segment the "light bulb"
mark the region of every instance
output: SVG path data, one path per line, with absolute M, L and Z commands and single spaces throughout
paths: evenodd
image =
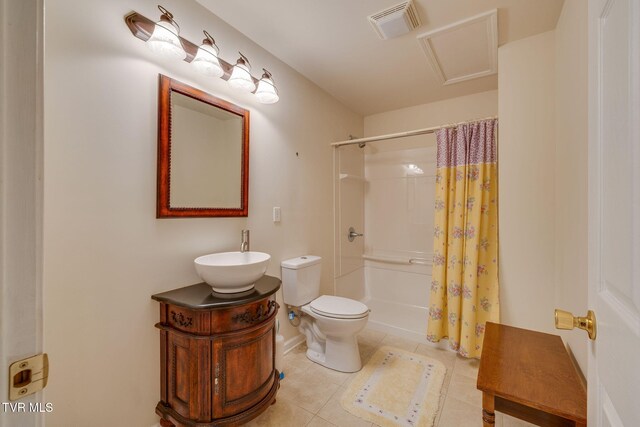
M 257 98 L 260 103 L 268 104 L 272 104 L 278 102 L 279 98 L 277 91 L 273 82 L 271 74 L 264 68 L 264 73 L 258 84 L 255 94 Z
M 146 45 L 154 52 L 162 56 L 173 59 L 182 60 L 186 58 L 186 54 L 178 36 L 179 30 L 173 19 L 173 15 L 161 6 L 157 6 L 163 13 L 160 20 L 156 24 L 153 32 Z
M 217 77 L 221 77 L 224 75 L 224 71 L 219 61 L 218 56 L 219 50 L 215 43 L 214 39 L 205 31 L 203 31 L 206 37 L 203 42 L 199 47 L 195 57 L 192 62 L 191 62 L 196 70 L 205 75 Z
M 245 56 L 240 53 L 241 57 L 237 61 L 236 65 L 234 65 L 232 73 L 228 81 L 230 86 L 234 88 L 249 92 L 253 92 L 256 88 L 255 84 L 250 73 L 250 68 L 249 63 Z

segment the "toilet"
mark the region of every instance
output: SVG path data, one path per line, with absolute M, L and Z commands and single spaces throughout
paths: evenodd
M 281 263 L 283 297 L 284 303 L 299 310 L 300 318 L 299 331 L 305 335 L 308 349 L 307 356 L 310 360 L 331 369 L 344 372 L 355 372 L 360 370 L 362 365 L 358 347 L 357 334 L 366 326 L 370 309 L 365 304 L 351 299 L 336 296 L 320 295 L 321 257 L 309 255 L 286 260 Z

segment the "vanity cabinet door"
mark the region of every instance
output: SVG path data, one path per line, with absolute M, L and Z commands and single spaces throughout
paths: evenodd
M 253 327 L 215 339 L 213 347 L 215 365 L 213 375 L 213 412 L 215 418 L 231 416 L 251 407 L 261 401 L 271 389 L 275 380 L 275 316 L 277 309 L 273 314 L 265 321 Z
M 167 388 L 167 402 L 171 408 L 184 417 L 189 419 L 201 421 L 209 421 L 211 417 L 211 407 L 209 403 L 209 398 L 211 391 L 209 377 L 210 379 L 211 344 L 210 340 L 195 340 L 181 334 L 169 332 L 167 338 L 167 365 L 168 369 Z

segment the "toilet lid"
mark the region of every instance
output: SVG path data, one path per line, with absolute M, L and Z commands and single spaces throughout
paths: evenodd
M 368 314 L 369 308 L 364 304 L 354 300 L 342 297 L 324 295 L 317 298 L 310 303 L 311 310 L 318 314 L 330 317 L 341 318 L 361 318 Z

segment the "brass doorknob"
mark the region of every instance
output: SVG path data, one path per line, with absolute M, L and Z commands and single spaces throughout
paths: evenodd
M 595 313 L 590 309 L 585 317 L 576 317 L 571 313 L 567 311 L 556 309 L 555 312 L 555 325 L 556 329 L 562 329 L 571 330 L 577 327 L 588 332 L 588 335 L 591 340 L 595 340 L 597 332 Z

